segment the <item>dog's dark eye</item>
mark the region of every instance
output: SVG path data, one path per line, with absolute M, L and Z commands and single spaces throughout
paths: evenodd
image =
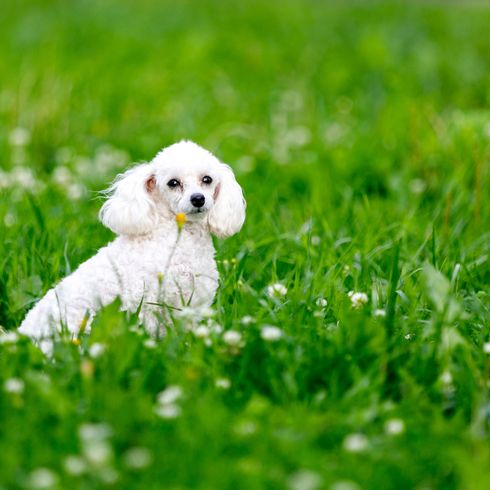
M 213 179 L 209 176 L 204 176 L 202 180 L 202 181 L 204 184 L 208 184 L 212 183 Z
M 176 179 L 172 179 L 167 183 L 168 187 L 174 188 L 180 185 L 180 182 Z

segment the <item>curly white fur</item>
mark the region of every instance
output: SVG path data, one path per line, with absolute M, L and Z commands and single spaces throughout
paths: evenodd
M 164 309 L 154 303 L 179 308 L 184 305 L 199 306 L 211 306 L 218 284 L 218 275 L 214 258 L 215 253 L 210 232 L 220 237 L 227 237 L 241 230 L 245 217 L 245 199 L 230 167 L 222 163 L 208 151 L 189 141 L 183 141 L 161 150 L 151 162 L 137 165 L 118 177 L 106 193 L 108 197 L 100 212 L 100 221 L 119 236 L 48 292 L 29 312 L 19 328 L 20 332 L 31 337 L 47 352 L 51 347 L 51 340 L 64 327 L 76 336 L 82 326 L 88 329 L 96 311 L 120 297 L 123 310 L 135 312 L 141 303 L 140 320 L 153 335 L 161 332 L 161 322 L 164 317 Z M 179 213 L 185 213 L 187 222 L 179 233 L 175 217 Z

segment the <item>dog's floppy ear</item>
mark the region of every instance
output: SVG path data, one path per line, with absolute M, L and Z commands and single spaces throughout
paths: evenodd
M 240 186 L 235 179 L 232 169 L 228 165 L 220 163 L 220 181 L 216 187 L 215 202 L 209 214 L 208 220 L 210 231 L 218 237 L 225 238 L 237 233 L 241 228 L 245 219 L 245 215 L 246 203 Z
M 154 170 L 151 164 L 145 163 L 134 167 L 122 174 L 118 175 L 114 182 L 104 194 L 109 197 L 100 210 L 99 218 L 102 223 L 117 234 L 136 235 L 148 233 L 156 224 L 157 217 L 154 200 L 151 195 L 155 188 L 155 181 Z

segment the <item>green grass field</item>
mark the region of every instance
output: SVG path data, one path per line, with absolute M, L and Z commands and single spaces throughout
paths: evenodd
M 311 0 L 220 2 L 222 1 L 2 1 L 0 22 L 0 324 L 8 333 L 0 337 L 0 489 L 285 489 L 289 490 L 490 489 L 490 169 L 490 4 L 483 2 L 318 2 Z M 52 360 L 45 359 L 38 349 L 14 333 L 29 306 L 113 236 L 96 220 L 101 201 L 97 193 L 133 162 L 148 160 L 161 148 L 183 138 L 192 139 L 232 165 L 248 201 L 247 222 L 238 236 L 216 243 L 221 280 L 212 318 L 204 318 L 199 333 L 188 330 L 181 319 L 162 341 L 155 341 L 113 304 L 98 315 L 91 336 L 82 337 L 80 346 L 60 340 Z

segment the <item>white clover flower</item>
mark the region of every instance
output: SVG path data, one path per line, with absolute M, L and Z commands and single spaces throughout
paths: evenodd
M 174 316 L 182 320 L 186 320 L 199 321 L 203 319 L 210 318 L 215 315 L 215 311 L 209 307 L 195 307 L 187 306 L 180 309 L 174 311 Z
M 63 465 L 66 472 L 67 473 L 74 476 L 78 476 L 81 475 L 87 471 L 87 465 L 85 461 L 82 457 L 75 455 L 68 455 L 64 460 Z
M 103 467 L 108 465 L 112 462 L 113 456 L 113 452 L 112 448 L 109 443 L 105 440 L 91 440 L 85 442 L 82 449 L 85 459 L 92 465 L 96 467 Z
M 217 334 L 221 334 L 223 331 L 223 326 L 210 319 L 211 320 L 208 320 L 207 326 L 210 328 L 213 333 Z
M 301 469 L 293 474 L 289 477 L 287 482 L 287 486 L 289 490 L 316 490 L 322 487 L 322 477 L 317 473 L 313 471 L 305 469 Z
M 386 421 L 384 425 L 384 429 L 386 434 L 394 436 L 402 434 L 405 430 L 405 424 L 403 420 L 398 418 L 394 418 Z
M 485 342 L 483 345 L 483 352 L 487 354 L 490 354 L 490 342 Z
M 410 181 L 409 186 L 410 191 L 414 194 L 421 194 L 426 190 L 427 186 L 426 182 L 422 179 L 417 178 Z
M 142 469 L 148 467 L 152 463 L 153 459 L 152 454 L 150 450 L 144 447 L 132 447 L 126 451 L 123 457 L 125 465 L 129 468 L 137 470 Z
M 229 330 L 224 333 L 223 338 L 224 342 L 229 345 L 232 346 L 239 346 L 241 343 L 242 339 L 242 335 L 239 331 Z
M 67 196 L 72 200 L 78 200 L 84 196 L 86 189 L 84 188 L 86 187 L 79 183 L 74 183 L 67 186 Z
M 161 405 L 173 404 L 183 396 L 182 388 L 176 385 L 169 385 L 166 389 L 160 392 L 157 396 L 157 402 Z
M 89 348 L 89 355 L 93 358 L 97 358 L 101 356 L 105 351 L 106 350 L 106 346 L 105 345 L 101 343 L 95 342 Z
M 4 386 L 4 391 L 8 393 L 15 394 L 22 394 L 24 391 L 24 382 L 22 379 L 16 378 L 10 378 L 5 381 Z
M 154 411 L 158 416 L 162 418 L 169 419 L 177 418 L 181 413 L 181 409 L 178 405 L 174 404 L 167 404 L 163 405 L 157 405 L 154 409 Z
M 358 484 L 353 481 L 349 480 L 338 480 L 331 485 L 330 490 L 361 490 L 361 488 Z
M 314 234 L 311 238 L 311 244 L 314 246 L 318 246 L 321 242 L 321 238 L 319 236 L 315 235 Z
M 215 385 L 217 388 L 226 390 L 230 388 L 231 386 L 231 382 L 229 379 L 225 378 L 219 378 L 215 380 Z
M 85 441 L 100 440 L 104 440 L 108 438 L 112 435 L 112 429 L 109 425 L 104 423 L 100 423 L 96 424 L 87 423 L 81 425 L 78 429 L 78 433 L 81 440 L 87 442 Z
M 375 309 L 373 313 L 375 317 L 379 317 L 382 318 L 386 316 L 386 311 L 383 309 Z
M 275 326 L 269 325 L 265 325 L 261 330 L 261 338 L 266 341 L 272 342 L 277 341 L 283 337 L 283 331 L 279 328 Z
M 245 315 L 245 316 L 241 318 L 240 322 L 244 325 L 249 325 L 255 322 L 255 318 L 249 315 Z
M 16 221 L 16 219 L 15 215 L 11 212 L 7 212 L 4 217 L 4 223 L 6 227 L 10 227 L 14 225 Z M 1 185 L 0 187 L 1 189 Z
M 357 453 L 365 451 L 368 447 L 369 442 L 367 437 L 363 434 L 359 433 L 353 433 L 346 436 L 343 442 L 343 447 L 345 451 Z
M 409 333 L 407 334 L 403 337 L 407 340 L 411 340 L 413 338 L 413 334 Z
M 347 132 L 347 129 L 341 123 L 337 122 L 331 122 L 326 128 L 325 133 L 325 139 L 328 145 L 334 145 L 340 142 Z
M 4 333 L 0 333 L 0 344 L 4 344 L 15 343 L 19 340 L 19 335 L 14 331 L 8 331 Z
M 447 385 L 449 385 L 453 382 L 453 378 L 451 372 L 447 371 L 445 371 L 441 374 L 440 378 L 440 380 L 443 384 Z
M 72 174 L 68 167 L 64 166 L 65 165 L 61 165 L 57 167 L 56 167 L 53 172 L 52 177 L 55 183 L 60 185 L 61 186 L 68 186 L 72 181 Z
M 361 292 L 357 292 L 351 291 L 348 294 L 352 304 L 352 308 L 356 309 L 360 309 L 368 302 L 368 298 L 367 294 Z
M 328 304 L 328 301 L 323 297 L 319 297 L 315 302 L 316 305 L 321 308 L 325 308 Z
M 31 472 L 28 477 L 28 488 L 37 489 L 35 490 L 49 489 L 55 486 L 58 481 L 58 477 L 56 473 L 50 469 L 42 467 L 39 467 Z
M 157 344 L 155 340 L 151 338 L 147 339 L 143 342 L 143 344 L 144 346 L 149 349 L 155 349 L 157 346 Z
M 118 481 L 119 477 L 119 476 L 117 472 L 114 468 L 110 467 L 106 467 L 101 469 L 100 469 L 97 474 L 99 479 L 104 483 L 107 485 L 112 485 Z
M 23 189 L 33 191 L 37 189 L 38 183 L 36 179 L 32 170 L 27 167 L 19 166 L 12 169 L 11 175 L 13 182 Z
M 267 291 L 267 295 L 272 298 L 284 297 L 287 293 L 287 288 L 281 283 L 275 283 L 273 284 L 268 286 L 266 290 Z
M 205 338 L 209 337 L 210 333 L 210 329 L 207 326 L 203 325 L 199 325 L 198 327 L 194 329 L 194 335 L 198 338 Z
M 18 147 L 22 147 L 27 146 L 30 142 L 31 138 L 31 134 L 29 130 L 21 127 L 17 127 L 12 130 L 9 135 L 9 142 L 11 146 Z

